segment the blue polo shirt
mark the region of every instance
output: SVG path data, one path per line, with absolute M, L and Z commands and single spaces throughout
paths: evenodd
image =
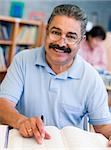
M 89 122 L 95 125 L 111 123 L 111 117 L 108 106 L 107 101 L 107 93 L 104 84 L 102 80 L 94 68 L 85 61 L 78 55 L 76 57 L 71 67 L 66 71 L 57 75 L 53 71 L 47 64 L 45 58 L 45 48 L 35 48 L 37 49 L 27 50 L 21 52 L 15 56 L 13 61 L 9 68 L 6 76 L 0 87 L 0 96 L 8 99 L 16 103 L 16 107 L 19 112 L 29 117 L 35 116 L 39 116 L 44 115 L 46 125 L 54 125 L 60 128 L 69 125 L 73 125 L 82 128 L 82 120 L 86 113 L 89 117 Z

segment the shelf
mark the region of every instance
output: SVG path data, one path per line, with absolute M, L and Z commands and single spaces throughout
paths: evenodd
M 20 24 L 33 25 L 37 25 L 39 26 L 43 23 L 41 21 L 37 20 L 36 21 L 32 20 L 29 21 L 29 20 L 24 19 L 20 21 Z
M 0 44 L 3 45 L 12 45 L 12 41 L 6 40 L 0 40 Z
M 11 23 L 15 22 L 15 18 L 9 17 L 7 16 L 3 17 L 5 16 L 0 16 L 0 20 L 2 21 L 9 22 L 13 22 Z
M 24 45 L 32 46 L 36 44 L 33 42 L 29 43 L 23 42 L 17 42 L 16 45 L 20 46 L 18 45 L 22 46 L 26 46 Z

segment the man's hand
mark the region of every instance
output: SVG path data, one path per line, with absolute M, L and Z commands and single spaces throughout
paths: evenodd
M 34 117 L 30 118 L 20 119 L 18 122 L 18 127 L 20 134 L 24 137 L 30 137 L 34 136 L 38 144 L 42 144 L 44 138 L 45 139 L 49 139 L 51 138 L 49 134 L 44 130 L 44 124 L 40 117 Z
M 103 134 L 108 140 L 109 138 L 108 145 L 110 148 L 111 146 L 111 124 L 108 124 L 104 125 L 97 125 L 93 126 L 96 132 L 99 133 Z

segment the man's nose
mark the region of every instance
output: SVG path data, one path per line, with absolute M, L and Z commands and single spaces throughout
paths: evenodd
M 67 44 L 66 37 L 64 34 L 62 35 L 61 36 L 61 37 L 59 41 L 60 44 L 62 45 L 66 44 L 65 45 Z

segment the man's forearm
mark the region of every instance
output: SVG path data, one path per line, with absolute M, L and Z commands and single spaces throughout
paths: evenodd
M 111 135 L 111 124 L 107 124 L 109 125 L 100 125 L 94 126 L 95 131 L 102 134 L 108 138 L 108 140 Z
M 26 117 L 19 113 L 15 108 L 15 104 L 5 99 L 2 99 L 1 97 L 0 102 L 0 123 L 5 124 L 7 124 L 11 126 L 11 127 L 18 128 L 18 124 L 19 120 L 23 120 L 27 118 Z

